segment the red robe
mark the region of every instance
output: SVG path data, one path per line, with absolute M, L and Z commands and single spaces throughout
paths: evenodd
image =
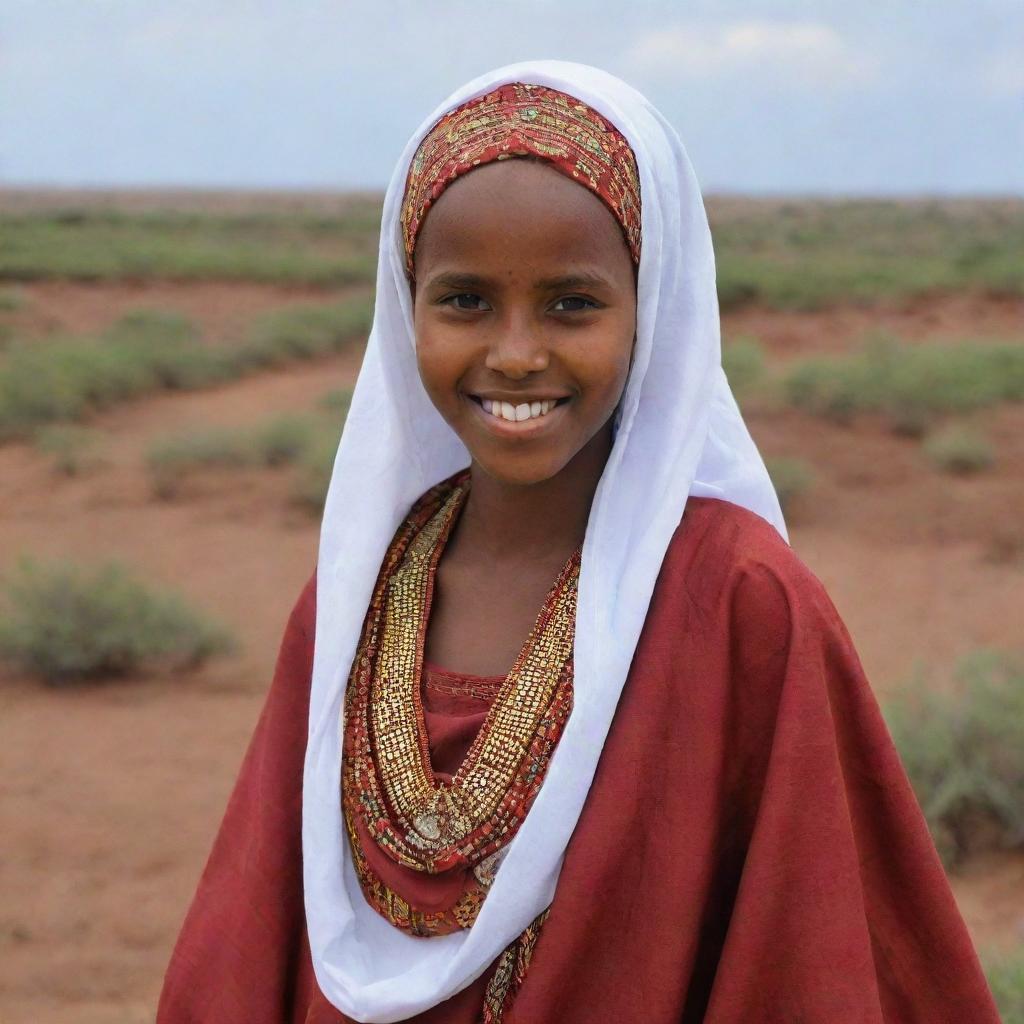
M 504 1020 L 525 1024 L 1000 1024 L 997 1011 L 922 816 L 850 639 L 823 587 L 769 524 L 738 506 L 715 499 L 690 498 L 663 563 L 628 678 L 525 980 Z M 267 702 L 169 967 L 158 1013 L 158 1024 L 343 1024 L 347 1020 L 318 992 L 305 931 L 301 875 L 301 786 L 315 622 L 315 575 L 304 590 L 289 619 Z M 487 973 L 462 992 L 413 1020 L 423 1024 L 477 1024 Z

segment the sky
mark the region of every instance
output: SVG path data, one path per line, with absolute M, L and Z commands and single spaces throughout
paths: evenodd
M 877 0 L 873 3 L 788 0 L 497 0 L 0 0 L 0 185 L 383 189 L 407 138 L 451 90 L 492 67 L 533 58 L 569 59 L 604 67 L 643 91 L 677 129 L 705 191 L 762 194 L 1024 194 L 1024 4 L 1017 0 Z

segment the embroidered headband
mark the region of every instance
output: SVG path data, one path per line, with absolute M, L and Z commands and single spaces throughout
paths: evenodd
M 639 264 L 641 242 L 640 191 L 638 169 L 631 146 L 614 126 L 577 98 L 547 87 L 516 82 L 503 85 L 450 111 L 425 135 L 411 162 L 400 216 L 408 275 L 413 277 L 413 255 L 416 239 L 429 208 L 455 179 L 476 167 L 493 161 L 534 155 L 595 193 L 608 207 L 620 223 L 634 263 Z

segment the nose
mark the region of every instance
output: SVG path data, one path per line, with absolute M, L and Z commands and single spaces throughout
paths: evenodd
M 487 368 L 511 379 L 520 379 L 533 372 L 544 370 L 549 364 L 548 347 L 538 326 L 527 317 L 510 317 L 494 334 L 485 361 Z

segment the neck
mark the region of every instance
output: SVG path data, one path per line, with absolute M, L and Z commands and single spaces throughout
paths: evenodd
M 458 545 L 481 554 L 495 563 L 564 561 L 583 540 L 594 494 L 611 448 L 611 431 L 609 423 L 553 477 L 531 484 L 515 484 L 492 477 L 474 461 L 471 466 L 470 491 L 458 525 Z

